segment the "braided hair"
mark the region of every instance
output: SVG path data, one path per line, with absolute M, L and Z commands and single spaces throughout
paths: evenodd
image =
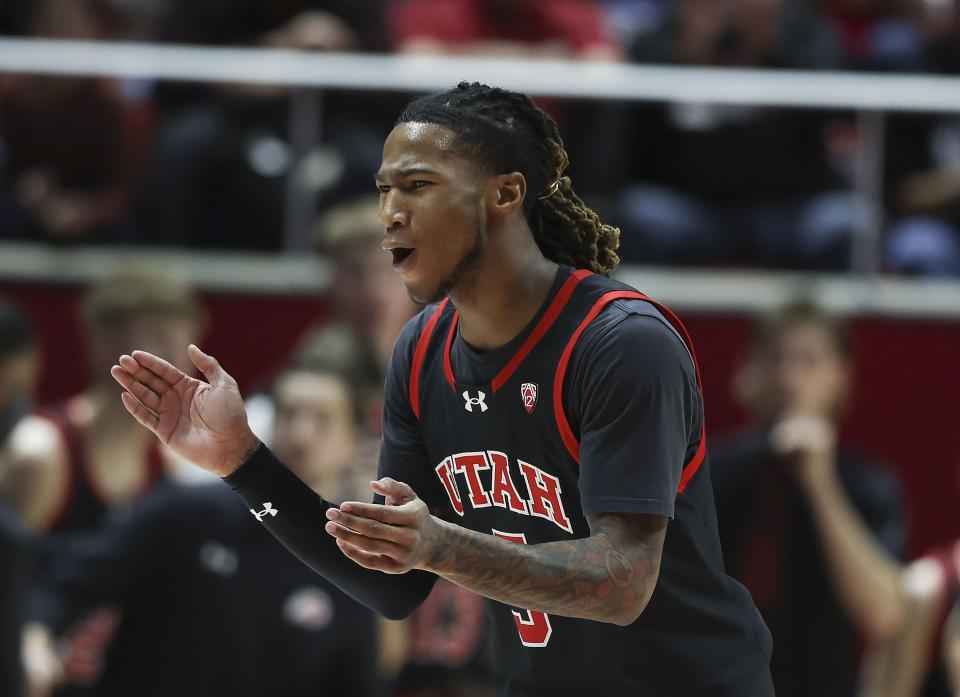
M 563 174 L 570 163 L 556 123 L 526 95 L 477 83 L 461 82 L 455 89 L 423 97 L 411 102 L 398 117 L 397 123 L 431 123 L 445 127 L 457 134 L 463 153 L 482 163 L 494 174 L 520 172 L 525 178 L 529 192 L 537 192 L 525 198 L 523 210 L 536 242 L 544 256 L 552 261 L 607 275 L 618 263 L 619 229 L 602 223 L 597 214 L 583 203 L 573 190 L 570 177 Z

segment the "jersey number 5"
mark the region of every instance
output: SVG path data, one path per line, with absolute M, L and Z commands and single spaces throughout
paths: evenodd
M 545 647 L 549 641 L 552 634 L 552 629 L 549 616 L 543 612 L 527 610 L 512 610 L 522 645 L 529 647 Z M 507 533 L 493 529 L 492 533 L 496 536 L 515 543 L 526 544 L 525 534 L 521 533 Z

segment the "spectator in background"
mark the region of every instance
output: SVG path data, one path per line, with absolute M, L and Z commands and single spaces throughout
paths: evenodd
M 322 131 L 313 143 L 295 142 L 291 127 L 291 90 L 285 87 L 246 85 L 159 85 L 157 95 L 160 117 L 152 148 L 153 164 L 144 203 L 143 215 L 149 242 L 193 247 L 276 249 L 280 247 L 285 195 L 288 189 L 299 191 L 323 209 L 370 189 L 370 177 L 380 161 L 381 134 L 390 127 L 382 99 L 325 92 L 319 114 L 308 114 L 298 128 L 302 131 Z M 383 0 L 288 0 L 281 2 L 202 0 L 168 0 L 166 13 L 155 35 L 162 41 L 220 46 L 247 46 L 304 51 L 383 51 L 387 47 L 383 23 Z
M 620 254 L 625 260 L 653 263 L 725 263 L 807 268 L 846 268 L 850 234 L 859 221 L 854 195 L 842 190 L 843 180 L 831 167 L 827 147 L 827 117 L 814 111 L 778 110 L 764 107 L 676 103 L 638 106 L 625 150 L 631 166 L 630 183 L 622 190 L 618 205 L 622 232 Z M 680 0 L 653 30 L 637 39 L 630 54 L 636 62 L 656 64 L 820 69 L 840 67 L 841 53 L 834 33 L 806 4 L 789 0 Z
M 607 32 L 601 10 L 596 3 L 582 0 L 400 0 L 390 8 L 390 22 L 394 48 L 403 53 L 477 54 L 529 58 L 567 58 L 617 60 L 622 56 L 619 48 Z
M 601 0 L 608 30 L 617 37 L 621 46 L 631 45 L 638 34 L 647 31 L 669 10 L 673 0 Z
M 866 649 L 858 697 L 954 697 L 960 693 L 960 540 L 956 540 L 926 554 L 906 567 L 900 578 L 906 602 L 902 623 L 890 634 L 875 638 Z
M 371 343 L 381 374 L 377 385 L 382 388 L 382 377 L 397 337 L 417 308 L 404 289 L 391 262 L 391 256 L 382 249 L 384 231 L 379 222 L 379 198 L 374 195 L 356 199 L 332 210 L 318 220 L 315 233 L 316 247 L 319 254 L 328 258 L 333 276 L 330 291 L 336 320 L 351 325 L 364 340 Z
M 121 83 L 111 79 L 57 77 L 7 74 L 0 77 L 0 169 L 6 190 L 0 203 L 0 237 L 38 237 L 59 242 L 126 239 L 131 233 L 127 215 L 139 182 L 146 113 L 143 106 L 122 91 Z M 120 30 L 122 19 L 108 0 L 37 0 L 29 2 L 18 1 L 19 32 L 34 37 L 65 39 L 100 40 L 115 37 Z
M 82 312 L 91 383 L 83 392 L 20 423 L 12 443 L 22 445 L 9 454 L 17 466 L 30 473 L 30 493 L 17 501 L 10 501 L 34 530 L 54 532 L 91 530 L 100 524 L 111 508 L 126 506 L 140 497 L 178 463 L 163 447 L 131 427 L 122 409 L 118 412 L 117 391 L 108 372 L 116 357 L 137 347 L 151 346 L 173 364 L 186 367 L 189 363 L 184 347 L 198 339 L 203 326 L 203 312 L 191 289 L 160 272 L 131 268 L 118 271 L 93 286 L 84 298 Z
M 886 184 L 886 207 L 892 218 L 886 242 L 885 259 L 888 268 L 899 273 L 929 276 L 960 276 L 960 117 L 954 114 L 891 114 L 888 118 L 887 142 L 885 148 Z M 960 10 L 955 2 L 935 4 L 926 3 L 923 22 L 928 37 L 927 70 L 944 75 L 960 75 Z
M 189 288 L 163 274 L 143 269 L 120 270 L 92 287 L 84 299 L 82 312 L 90 367 L 90 384 L 82 393 L 21 420 L 13 432 L 6 453 L 7 467 L 16 474 L 15 485 L 0 489 L 4 502 L 19 513 L 27 527 L 45 536 L 40 545 L 41 554 L 35 572 L 38 579 L 44 578 L 58 557 L 84 536 L 100 527 L 109 514 L 127 510 L 181 463 L 162 446 L 133 429 L 122 410 L 118 412 L 117 392 L 108 371 L 118 355 L 148 345 L 175 364 L 186 367 L 186 345 L 198 339 L 203 321 L 201 308 Z M 83 694 L 86 686 L 96 683 L 101 669 L 101 654 L 110 641 L 119 619 L 109 608 L 98 612 L 68 631 L 69 647 L 65 662 L 67 678 L 58 695 L 65 697 Z
M 861 70 L 904 71 L 920 71 L 923 67 L 925 41 L 917 16 L 926 0 L 818 0 L 820 11 L 837 30 L 842 39 L 846 67 Z
M 0 300 L 0 570 L 0 678 L 0 694 L 15 696 L 22 695 L 21 638 L 24 627 L 27 590 L 29 582 L 32 546 L 29 534 L 16 512 L 4 505 L 3 501 L 13 497 L 21 483 L 17 471 L 12 468 L 7 453 L 10 437 L 18 423 L 31 412 L 39 364 L 39 346 L 33 331 L 26 317 L 12 305 Z
M 870 638 L 884 636 L 901 621 L 903 606 L 897 575 L 905 537 L 897 482 L 884 471 L 839 445 L 836 425 L 848 400 L 853 358 L 849 335 L 841 321 L 811 303 L 799 302 L 780 309 L 758 322 L 749 356 L 736 379 L 738 397 L 753 414 L 754 424 L 732 440 L 712 446 L 711 459 L 721 541 L 728 572 L 747 586 L 771 631 L 775 646 L 771 668 L 778 697 L 850 697 L 855 691 L 857 634 Z
M 367 495 L 369 483 L 376 475 L 376 451 L 369 443 L 373 438 L 366 428 L 366 410 L 372 371 L 367 347 L 357 337 L 334 325 L 315 330 L 295 350 L 292 360 L 293 367 L 281 373 L 273 382 L 271 393 L 274 404 L 272 441 L 295 461 L 294 469 L 308 471 L 312 474 L 306 481 L 315 490 L 331 491 L 335 500 L 348 500 Z M 309 468 L 295 464 L 308 461 L 314 464 Z
M 116 519 L 94 541 L 67 549 L 51 575 L 42 620 L 55 632 L 91 608 L 107 603 L 118 608 L 121 619 L 96 692 L 97 697 L 240 697 L 342 695 L 373 697 L 384 694 L 377 664 L 380 643 L 375 616 L 281 549 L 253 517 L 271 514 L 269 502 L 259 511 L 249 511 L 222 482 L 187 487 L 169 484 L 155 492 L 128 518 Z M 352 383 L 333 361 L 325 365 L 289 366 L 275 379 L 272 393 L 276 403 L 274 447 L 305 482 L 350 497 L 357 496 L 348 467 L 355 463 L 361 438 Z

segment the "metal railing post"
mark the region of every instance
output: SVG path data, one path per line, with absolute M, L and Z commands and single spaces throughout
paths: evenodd
M 323 97 L 321 89 L 299 88 L 291 91 L 288 120 L 288 136 L 293 159 L 285 184 L 283 252 L 296 255 L 312 248 L 312 227 L 316 210 L 316 193 L 310 185 L 304 169 L 305 160 L 321 141 L 323 124 Z
M 851 270 L 858 275 L 876 275 L 881 270 L 883 238 L 885 221 L 883 201 L 884 191 L 884 171 L 886 116 L 884 112 L 873 110 L 857 112 L 857 124 L 858 140 L 854 166 L 854 184 L 857 203 L 862 212 L 862 217 L 853 233 L 851 244 Z

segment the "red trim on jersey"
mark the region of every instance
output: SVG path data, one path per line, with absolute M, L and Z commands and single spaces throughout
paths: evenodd
M 459 316 L 458 310 L 455 310 L 447 336 L 444 349 L 444 372 L 447 382 L 456 393 L 456 386 L 455 379 L 452 368 L 451 357 L 451 350 L 453 339 L 455 335 L 458 324 Z
M 418 340 L 412 362 L 408 389 L 410 402 L 415 416 L 418 420 L 420 416 L 420 399 L 419 388 L 421 371 L 431 336 L 449 299 L 445 297 L 439 304 L 427 323 Z
M 70 418 L 65 408 L 39 408 L 36 414 L 53 423 L 59 432 L 65 449 L 67 485 L 62 496 L 45 525 L 45 530 L 55 530 L 64 520 L 77 494 L 80 481 L 85 481 L 89 492 L 103 508 L 109 508 L 114 500 L 104 491 L 88 458 L 84 434 Z M 146 454 L 146 467 L 138 490 L 131 496 L 132 500 L 144 496 L 166 473 L 166 465 L 159 442 L 151 437 Z
M 580 443 L 573 433 L 565 414 L 562 394 L 564 378 L 574 349 L 582 334 L 589 325 L 610 302 L 623 298 L 644 300 L 657 308 L 680 335 L 690 354 L 694 364 L 697 383 L 702 392 L 702 386 L 699 368 L 689 334 L 677 316 L 669 309 L 640 292 L 623 290 L 604 293 L 595 303 L 569 340 L 560 359 L 554 379 L 553 398 L 555 417 L 560 434 L 568 452 L 579 464 L 580 456 Z M 678 493 L 682 493 L 705 459 L 706 451 L 706 442 L 705 429 L 702 425 L 699 444 L 696 453 L 684 467 L 678 487 Z
M 166 475 L 167 465 L 159 441 L 152 438 L 147 453 L 147 473 L 145 483 L 140 493 L 144 494 L 150 489 L 162 478 Z
M 588 270 L 577 270 L 568 277 L 552 300 L 548 308 L 528 337 L 510 360 L 493 379 L 491 387 L 494 394 L 511 378 L 521 364 L 554 323 L 564 309 L 578 284 L 585 278 L 593 274 Z M 459 315 L 455 313 L 444 348 L 444 369 L 446 380 L 456 392 L 456 381 L 453 373 L 451 356 L 453 339 L 456 331 Z
M 571 273 L 553 299 L 550 305 L 534 329 L 511 359 L 495 377 L 492 383 L 492 390 L 495 394 L 510 379 L 522 362 L 551 327 L 564 309 L 578 284 L 585 278 L 592 275 L 591 271 L 582 269 Z

